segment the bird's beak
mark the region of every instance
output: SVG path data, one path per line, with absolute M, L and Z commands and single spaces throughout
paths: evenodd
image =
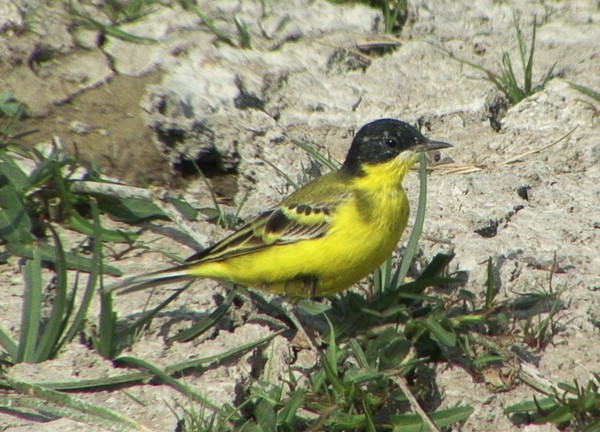
M 420 152 L 426 152 L 434 150 L 437 150 L 445 148 L 453 147 L 453 145 L 445 142 L 429 140 L 427 139 L 426 141 L 418 144 L 412 148 L 413 151 Z

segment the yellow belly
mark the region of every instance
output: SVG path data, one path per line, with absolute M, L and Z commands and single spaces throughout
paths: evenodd
M 407 223 L 409 212 L 409 205 L 403 190 L 399 188 L 383 196 L 373 197 L 369 207 L 369 215 L 361 212 L 356 200 L 351 200 L 339 207 L 333 217 L 332 226 L 325 236 L 316 239 L 300 241 L 292 244 L 272 246 L 263 250 L 215 262 L 207 262 L 190 269 L 190 274 L 194 276 L 218 278 L 244 285 L 263 289 L 270 292 L 295 297 L 327 296 L 336 294 L 346 289 L 366 276 L 384 261 L 394 250 Z

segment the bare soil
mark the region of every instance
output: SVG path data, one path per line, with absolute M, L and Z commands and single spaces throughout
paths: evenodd
M 211 205 L 204 182 L 184 167 L 194 161 L 212 178 L 222 198 L 235 205 L 250 193 L 242 218 L 278 202 L 291 188 L 267 161 L 301 182 L 311 164 L 307 155 L 290 143 L 289 137 L 317 143 L 341 161 L 356 128 L 378 117 L 393 117 L 421 124 L 426 135 L 456 145 L 442 155 L 459 167 L 473 167 L 465 173 L 434 171 L 430 177 L 427 221 L 420 254 L 424 263 L 440 251 L 456 253 L 450 268 L 468 275 L 467 288 L 483 296 L 488 258 L 492 257 L 501 300 L 536 290 L 560 290 L 564 305 L 557 316 L 561 328 L 546 348 L 530 350 L 531 362 L 551 381 L 585 383 L 600 371 L 600 255 L 600 124 L 597 103 L 568 86 L 570 81 L 600 90 L 600 13 L 596 1 L 544 2 L 410 2 L 409 20 L 398 37 L 374 36 L 373 29 L 382 29 L 380 12 L 362 5 L 333 6 L 325 2 L 266 2 L 266 12 L 247 2 L 203 2 L 204 9 L 222 29 L 235 36 L 234 15 L 248 23 L 253 35 L 253 50 L 244 50 L 219 43 L 194 14 L 177 7 L 156 6 L 156 11 L 121 29 L 160 40 L 158 45 L 139 45 L 107 36 L 101 45 L 97 33 L 68 26 L 61 4 L 49 6 L 32 0 L 19 2 L 21 13 L 6 5 L 0 28 L 0 89 L 29 104 L 32 113 L 18 131 L 37 130 L 21 139 L 27 147 L 49 142 L 55 135 L 84 166 L 94 165 L 107 175 L 131 184 L 163 185 L 201 205 Z M 212 333 L 190 343 L 166 344 L 165 338 L 207 315 L 227 293 L 213 281 L 198 281 L 165 313 L 157 317 L 130 352 L 159 366 L 218 353 L 274 332 L 272 321 L 247 304 L 237 306 Z M 432 372 L 444 407 L 471 403 L 476 412 L 457 431 L 554 431 L 556 427 L 516 424 L 503 414 L 505 406 L 540 395 L 523 383 L 497 387 L 477 381 L 457 365 L 445 365 Z M 290 362 L 301 367 L 312 364 L 311 352 L 290 341 L 293 331 L 275 338 L 263 352 L 270 367 L 257 368 L 256 352 L 243 355 L 236 362 L 209 367 L 181 379 L 217 404 L 237 402 L 242 384 L 257 377 L 277 380 Z M 503 111 L 489 108 L 497 92 L 477 71 L 446 56 L 440 46 L 467 60 L 497 71 L 503 51 L 508 51 L 519 68 L 513 16 L 520 22 L 528 42 L 533 21 L 538 20 L 534 81 L 556 63 L 555 75 L 544 90 Z M 170 409 L 180 412 L 190 401 L 166 385 L 142 384 L 117 390 L 76 393 L 78 397 L 135 419 L 152 431 L 175 431 L 177 420 Z M 76 339 L 55 360 L 37 365 L 19 364 L 9 369 L 9 375 L 34 382 L 95 378 L 116 373 L 120 369 Z M 23 281 L 18 258 L 12 257 L 0 266 L 0 325 L 17 336 L 22 304 Z M 0 409 L 0 429 L 10 431 L 102 430 L 65 418 L 51 420 Z M 143 236 L 155 252 L 162 249 L 183 256 L 194 253 L 193 243 L 173 223 L 151 222 Z M 171 262 L 161 253 L 129 253 L 115 264 L 131 274 L 170 266 Z M 122 319 L 135 316 L 147 305 L 147 292 L 119 297 L 116 307 Z M 398 44 L 385 55 L 373 55 L 358 48 L 375 40 Z M 224 236 L 228 231 L 202 221 L 196 228 L 210 243 Z M 417 175 L 410 175 L 405 188 L 414 202 L 418 193 Z M 170 293 L 169 288 L 160 288 L 149 300 L 155 306 Z M 36 10 L 35 32 L 27 31 L 24 16 Z M 75 244 L 81 237 L 62 231 L 67 243 Z M 278 27 L 287 13 L 290 25 Z M 166 140 L 167 130 L 179 139 Z M 39 55 L 42 44 L 50 55 Z

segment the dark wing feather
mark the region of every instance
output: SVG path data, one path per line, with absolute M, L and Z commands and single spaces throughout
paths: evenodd
M 272 245 L 282 245 L 321 237 L 326 233 L 330 225 L 332 206 L 312 206 L 307 204 L 282 206 L 261 213 L 257 218 L 241 227 L 238 231 L 212 246 L 188 258 L 185 262 L 210 261 L 220 260 L 253 252 Z
M 215 244 L 189 257 L 185 262 L 212 261 L 228 258 L 234 256 L 251 252 L 263 248 L 265 244 L 262 239 L 254 234 L 255 228 L 258 224 L 264 224 L 263 221 L 268 219 L 274 210 L 269 210 L 262 213 L 252 221 L 244 225 L 237 231 Z
M 188 258 L 187 262 L 203 262 L 223 260 L 232 257 L 251 253 L 273 245 L 289 244 L 300 241 L 318 238 L 326 234 L 330 226 L 333 214 L 338 206 L 348 200 L 351 196 L 347 186 L 347 179 L 338 171 L 324 176 L 306 185 L 286 198 L 276 207 L 260 214 L 252 221 L 242 226 L 239 230 L 212 246 Z

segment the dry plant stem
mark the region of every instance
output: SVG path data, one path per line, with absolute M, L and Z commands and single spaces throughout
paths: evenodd
M 181 214 L 176 207 L 169 203 L 167 200 L 169 196 L 168 192 L 163 189 L 156 188 L 150 189 L 145 189 L 129 186 L 111 183 L 106 183 L 87 181 L 73 182 L 72 191 L 79 193 L 84 193 L 108 196 L 122 198 L 131 198 L 149 200 L 163 211 L 169 219 L 176 223 L 182 230 L 200 246 L 204 246 L 205 238 L 197 234 L 196 228 L 186 219 Z
M 519 369 L 516 376 L 525 383 L 536 390 L 549 396 L 553 396 L 562 392 L 558 385 L 547 378 L 533 365 L 526 362 L 508 347 L 498 344 L 487 338 L 475 333 L 469 333 L 474 342 L 479 344 L 505 357 L 516 359 L 519 365 Z
M 536 367 L 529 363 L 520 363 L 520 370 L 518 376 L 522 381 L 531 387 L 549 396 L 554 396 L 563 392 L 563 390 L 558 387 L 559 386 L 542 375 L 542 374 Z
M 408 399 L 414 411 L 418 413 L 423 421 L 428 425 L 431 431 L 437 432 L 441 432 L 439 428 L 435 424 L 427 414 L 420 406 L 418 402 L 411 392 L 403 377 L 395 376 L 390 377 L 400 388 Z
M 512 164 L 528 156 L 539 153 L 557 144 L 565 139 L 573 133 L 578 128 L 575 127 L 557 140 L 549 144 L 538 149 L 532 150 L 516 156 L 513 156 L 503 161 L 493 164 L 476 166 L 478 165 L 460 166 L 443 170 L 443 174 L 465 174 L 482 171 L 487 168 L 494 168 Z

